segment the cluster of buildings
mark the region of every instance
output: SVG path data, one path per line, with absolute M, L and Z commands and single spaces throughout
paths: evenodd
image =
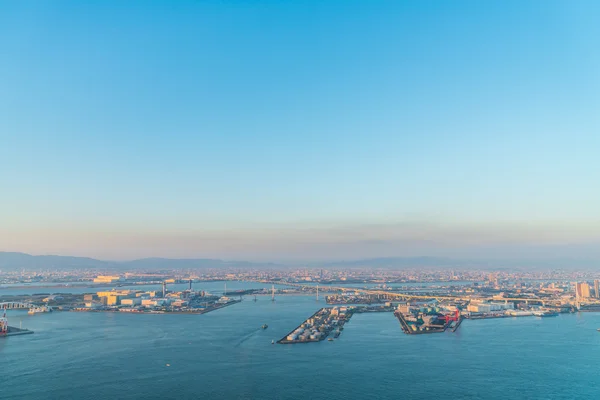
M 596 279 L 593 282 L 593 293 L 592 288 L 588 282 L 573 282 L 574 289 L 576 298 L 577 301 L 581 301 L 586 300 L 592 298 L 600 299 L 600 281 Z
M 109 291 L 100 291 L 95 294 L 88 294 L 84 295 L 84 300 L 85 308 L 92 310 L 111 309 L 118 309 L 121 311 L 142 311 L 145 309 L 167 309 L 171 311 L 191 309 L 205 309 L 216 303 L 223 304 L 229 303 L 230 299 L 207 295 L 204 291 L 196 292 L 189 290 L 178 292 L 157 291 L 119 290 L 114 289 Z
M 122 277 L 114 275 L 99 275 L 92 281 L 95 283 L 102 283 L 109 284 L 116 283 L 124 281 Z
M 399 304 L 394 313 L 401 325 L 402 330 L 408 334 L 443 332 L 446 328 L 450 326 L 450 321 L 455 321 L 458 325 L 460 317 L 460 311 L 456 304 L 447 304 L 439 303 L 435 300 L 427 302 L 423 302 Z
M 471 301 L 467 307 L 467 311 L 473 313 L 484 313 L 501 312 L 514 309 L 514 303 L 506 301 L 502 303 L 500 302 L 493 302 L 475 301 Z
M 134 306 L 154 307 L 170 305 L 172 300 L 180 301 L 180 297 L 176 294 L 160 296 L 160 294 L 154 291 L 146 292 L 131 290 L 113 290 L 109 291 L 100 291 L 95 295 L 85 295 L 86 307 L 89 306 L 93 307 L 94 296 L 99 300 L 100 305 L 110 307 L 123 306 L 136 307 Z M 88 300 L 92 302 L 92 304 L 88 304 Z

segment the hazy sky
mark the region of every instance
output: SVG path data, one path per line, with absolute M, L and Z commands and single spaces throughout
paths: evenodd
M 403 255 L 436 255 L 480 257 L 600 257 L 600 3 L 596 1 L 169 1 L 78 1 L 29 2 L 0 0 L 0 250 L 81 255 L 118 259 L 146 256 L 217 257 L 232 259 L 321 259 Z

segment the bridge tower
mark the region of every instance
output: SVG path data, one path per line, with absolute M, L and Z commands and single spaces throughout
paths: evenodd
M 270 300 L 275 301 L 275 289 L 273 284 L 272 287 L 272 299 Z
M 8 333 L 8 321 L 6 315 L 6 308 L 4 308 L 3 315 L 2 319 L 1 317 L 0 320 L 0 335 L 4 335 Z
M 317 283 L 316 294 L 316 301 L 319 301 L 319 286 Z

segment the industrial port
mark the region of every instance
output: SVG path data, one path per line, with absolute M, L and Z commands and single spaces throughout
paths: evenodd
M 144 277 L 137 273 L 131 281 L 132 275 L 100 275 L 93 279 L 94 284 L 114 285 L 114 289 L 105 289 L 90 293 L 46 293 L 0 296 L 0 309 L 27 309 L 30 315 L 49 313 L 56 311 L 129 313 L 134 314 L 203 314 L 239 303 L 245 297 L 257 301 L 257 296 L 269 296 L 274 303 L 277 295 L 315 295 L 318 302 L 320 293 L 327 293 L 324 297 L 328 307 L 322 307 L 276 343 L 287 344 L 333 341 L 340 336 L 346 323 L 357 313 L 388 312 L 398 320 L 401 330 L 408 335 L 457 331 L 464 319 L 480 319 L 530 317 L 552 317 L 564 313 L 600 311 L 600 282 L 596 278 L 591 286 L 588 282 L 548 281 L 526 281 L 513 275 L 502 277 L 501 273 L 490 273 L 476 280 L 471 271 L 462 276 L 453 276 L 454 280 L 467 277 L 475 281 L 442 281 L 431 284 L 424 282 L 405 281 L 387 284 L 385 280 L 400 281 L 389 276 L 366 279 L 360 284 L 351 282 L 349 287 L 333 285 L 334 279 L 327 280 L 328 273 L 321 270 L 308 277 L 302 279 L 290 272 L 256 272 L 255 276 L 232 274 L 220 276 L 223 290 L 216 290 L 214 283 L 219 276 L 202 277 L 207 280 L 198 282 L 212 282 L 211 291 L 194 290 L 192 278 L 173 277 L 173 273 L 151 274 L 147 277 L 154 282 L 151 290 L 137 286 Z M 4 316 L 2 335 L 9 336 L 33 333 L 25 329 L 9 327 Z M 226 290 L 230 279 L 237 282 L 235 290 Z M 262 283 L 263 287 L 247 287 L 244 283 Z M 163 290 L 155 282 L 159 279 Z
M 435 307 L 414 307 L 409 304 L 405 305 L 399 305 L 394 314 L 398 319 L 404 333 L 409 334 L 439 333 L 444 332 L 448 329 L 452 329 L 453 332 L 457 330 L 462 321 L 459 309 L 455 307 L 454 310 L 443 309 Z
M 345 307 L 334 307 L 332 308 L 322 308 L 315 313 L 295 329 L 282 338 L 276 343 L 283 344 L 308 343 L 321 341 L 327 338 L 333 332 L 333 336 L 337 338 L 343 329 L 344 324 L 350 319 L 353 313 L 352 310 Z
M 338 338 L 343 330 L 346 323 L 349 322 L 353 315 L 359 313 L 384 312 L 389 312 L 393 311 L 392 305 L 389 303 L 384 306 L 359 306 L 322 308 L 316 312 L 297 327 L 277 342 L 280 344 L 291 344 L 317 342 L 327 339 L 331 341 Z

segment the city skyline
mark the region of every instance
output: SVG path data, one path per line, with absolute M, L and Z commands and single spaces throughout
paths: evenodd
M 600 191 L 594 183 L 599 175 L 600 121 L 600 29 L 594 18 L 600 7 L 597 3 L 528 2 L 481 3 L 335 2 L 307 5 L 301 2 L 258 7 L 252 3 L 153 2 L 142 5 L 112 1 L 100 3 L 10 4 L 0 16 L 0 45 L 5 61 L 0 67 L 0 192 L 0 250 L 84 256 L 120 260 L 144 257 L 209 258 L 288 261 L 424 256 L 496 259 L 576 258 L 600 260 Z

